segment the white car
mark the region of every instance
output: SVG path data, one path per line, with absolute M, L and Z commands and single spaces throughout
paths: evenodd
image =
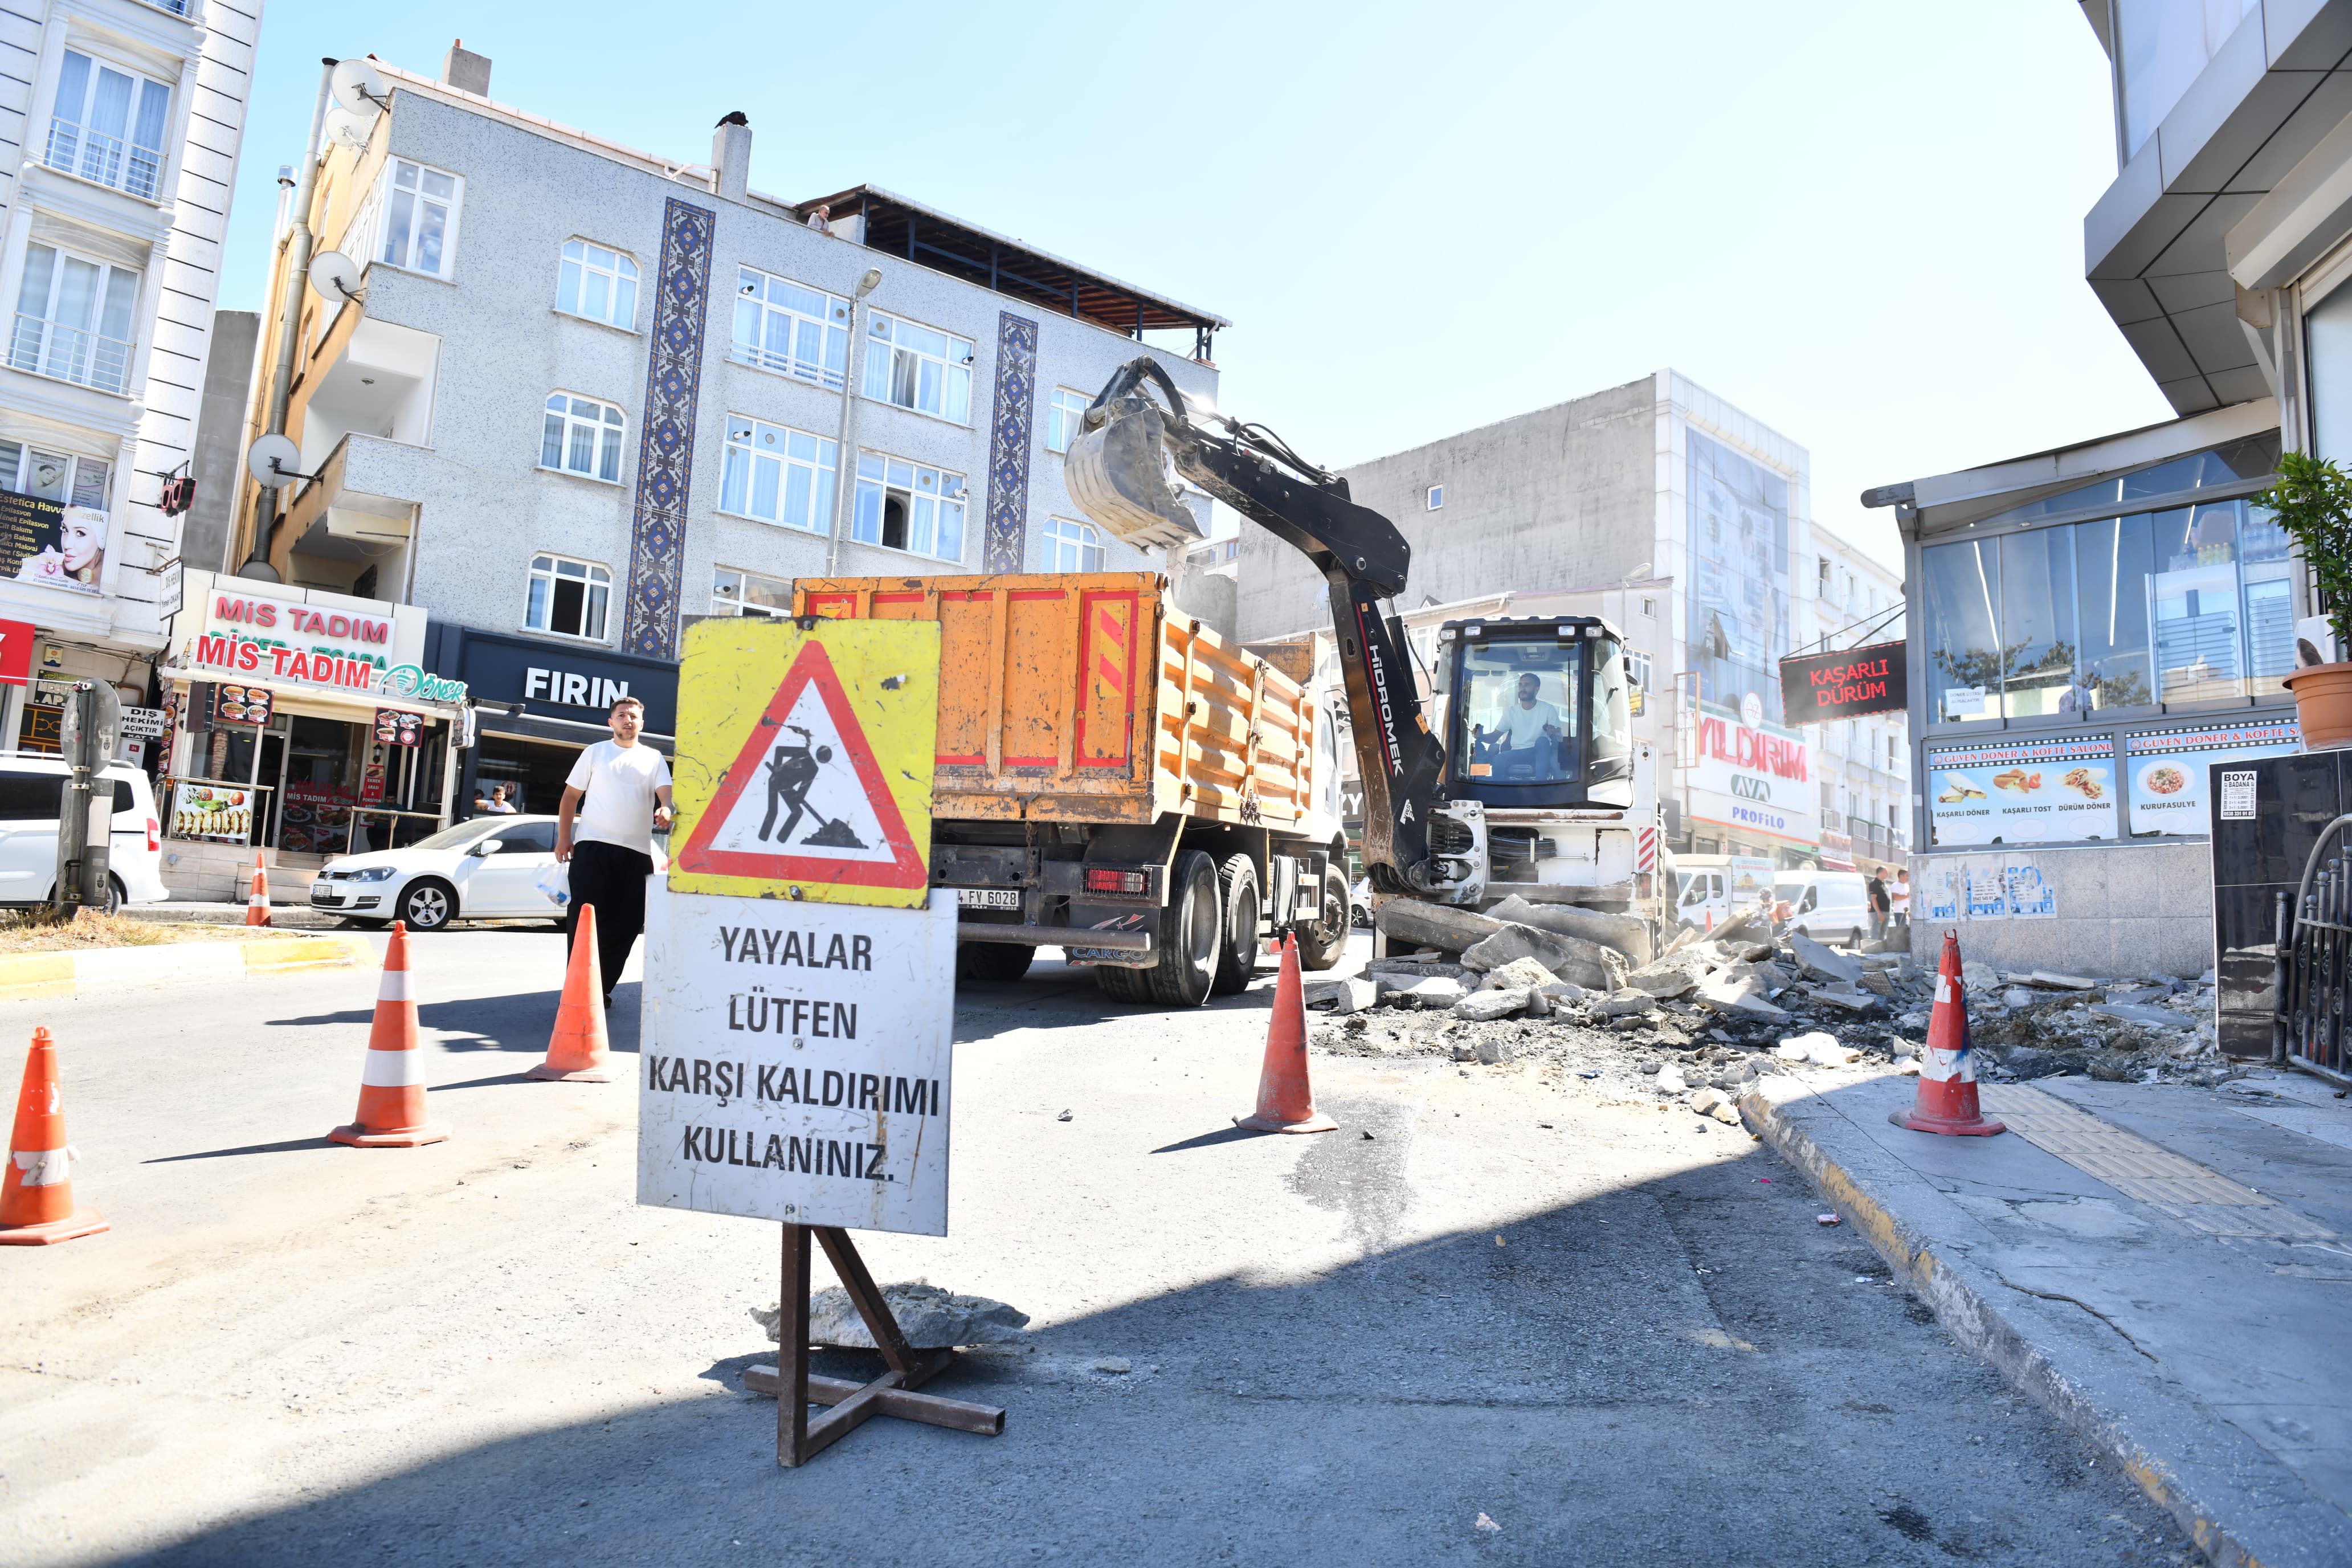
M 338 858 L 325 866 L 312 884 L 310 901 L 315 910 L 341 914 L 365 927 L 402 920 L 413 932 L 437 931 L 460 919 L 563 919 L 564 910 L 534 885 L 553 864 L 557 819 L 551 816 L 488 816 L 452 826 L 406 847 Z
M 71 771 L 62 760 L 19 755 L 0 762 L 0 905 L 31 905 L 47 901 L 55 889 L 58 837 L 64 786 Z M 113 812 L 109 848 L 110 911 L 123 902 L 162 902 L 170 897 L 162 877 L 161 826 L 150 779 L 140 770 L 120 763 L 101 770 L 97 787 L 111 789 Z

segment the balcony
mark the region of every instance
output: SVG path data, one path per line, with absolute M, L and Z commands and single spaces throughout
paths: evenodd
M 133 344 L 21 312 L 16 316 L 8 360 L 12 368 L 117 395 L 126 393 Z
M 161 152 L 126 144 L 122 140 L 60 118 L 52 119 L 44 161 L 52 169 L 151 201 L 157 199 L 163 158 Z

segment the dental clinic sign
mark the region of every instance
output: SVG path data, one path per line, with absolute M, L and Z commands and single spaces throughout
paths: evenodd
M 197 674 L 317 687 L 328 690 L 443 703 L 462 701 L 465 687 L 425 672 L 422 661 L 427 616 L 420 608 L 191 571 L 185 576 L 184 607 L 173 619 L 173 650 L 178 667 Z
M 1811 775 L 1810 748 L 1804 741 L 1773 728 L 1747 724 L 1728 716 L 1702 712 L 1696 722 L 1696 766 L 1684 773 L 1688 816 L 1723 829 L 1725 837 L 1751 842 L 1770 841 L 1808 848 L 1819 842 L 1819 786 Z

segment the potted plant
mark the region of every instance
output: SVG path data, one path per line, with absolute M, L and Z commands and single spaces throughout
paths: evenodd
M 2333 461 L 2289 451 L 2280 458 L 2278 482 L 2253 500 L 2269 510 L 2294 542 L 2328 605 L 2327 619 L 2338 646 L 2352 646 L 2352 479 Z M 2284 681 L 2294 696 L 2302 737 L 2306 747 L 2352 744 L 2352 662 L 2338 661 L 2304 665 Z

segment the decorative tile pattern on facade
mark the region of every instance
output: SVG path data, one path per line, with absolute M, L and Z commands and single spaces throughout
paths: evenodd
M 1034 410 L 1038 322 L 1001 310 L 994 382 L 987 518 L 982 570 L 991 573 L 1018 573 L 1025 568 L 1030 449 Z
M 642 427 L 622 647 L 629 652 L 665 659 L 676 656 L 686 523 L 709 297 L 715 213 L 672 198 L 666 205 Z

